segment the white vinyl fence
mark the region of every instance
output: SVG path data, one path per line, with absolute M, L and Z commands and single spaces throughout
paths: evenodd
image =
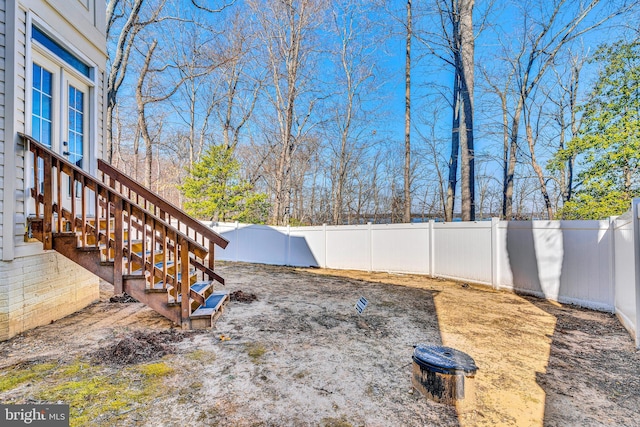
M 211 227 L 230 241 L 227 249 L 216 252 L 217 259 L 268 264 L 421 274 L 489 285 L 497 289 L 507 289 L 557 301 L 615 313 L 640 345 L 640 337 L 637 333 L 640 301 L 640 234 L 638 224 L 638 200 L 634 201 L 633 209 L 623 216 L 608 221 L 498 221 L 439 223 L 434 222 L 405 224 L 296 227 L 277 227 L 231 223 L 212 223 Z

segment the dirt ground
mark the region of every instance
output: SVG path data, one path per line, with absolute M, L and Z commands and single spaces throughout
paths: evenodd
M 76 314 L 0 343 L 0 402 L 15 403 L 54 401 L 67 402 L 58 392 L 91 383 L 90 391 L 72 403 L 72 424 L 162 426 L 185 425 L 256 426 L 453 426 L 457 425 L 554 426 L 640 425 L 640 356 L 631 339 L 613 315 L 558 304 L 481 287 L 420 276 L 312 269 L 308 270 L 248 264 L 220 263 L 219 271 L 240 301 L 231 301 L 213 331 L 198 332 L 170 330 L 172 324 L 138 302 L 110 302 L 106 286 L 101 301 Z M 412 348 L 417 343 L 445 345 L 468 353 L 480 367 L 474 379 L 476 403 L 473 410 L 458 414 L 455 408 L 429 401 L 412 389 L 410 381 Z M 118 406 L 102 406 L 112 397 L 98 386 L 106 381 L 123 390 L 137 387 L 142 391 Z M 158 372 L 158 360 L 166 365 L 156 382 L 147 382 L 142 372 Z M 353 306 L 362 295 L 370 302 L 361 315 Z

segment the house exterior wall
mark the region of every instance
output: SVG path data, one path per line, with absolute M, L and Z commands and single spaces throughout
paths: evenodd
M 3 259 L 3 252 L 4 240 L 3 236 L 4 210 L 4 196 L 5 146 L 5 111 L 6 93 L 5 89 L 6 63 L 6 43 L 7 39 L 6 34 L 6 0 L 0 0 L 0 260 Z
M 17 258 L 9 262 L 0 262 L 0 340 L 5 340 L 32 328 L 50 323 L 73 313 L 97 300 L 99 296 L 98 278 L 73 262 L 55 252 L 49 252 Z
M 18 132 L 30 133 L 30 108 L 32 44 L 30 37 L 32 25 L 36 25 L 54 40 L 93 68 L 89 93 L 90 103 L 88 119 L 91 124 L 88 137 L 89 151 L 87 162 L 90 173 L 95 173 L 97 161 L 103 150 L 104 94 L 106 59 L 105 0 L 0 0 L 0 340 L 7 339 L 23 331 L 55 320 L 79 310 L 99 298 L 99 281 L 96 276 L 55 252 L 42 250 L 42 243 L 26 241 L 25 236 L 29 205 L 28 176 L 32 173 L 30 156 L 19 140 Z

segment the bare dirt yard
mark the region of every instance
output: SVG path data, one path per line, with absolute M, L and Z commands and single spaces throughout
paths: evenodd
M 104 287 L 101 301 L 72 316 L 28 332 L 0 344 L 0 402 L 7 403 L 61 402 L 71 404 L 72 425 L 138 426 L 444 426 L 467 425 L 492 426 L 625 426 L 640 425 L 640 356 L 631 339 L 613 315 L 558 304 L 472 285 L 418 276 L 327 270 L 309 270 L 248 264 L 220 263 L 219 269 L 234 297 L 212 331 L 184 331 L 172 329 L 169 322 L 141 304 L 129 301 L 109 302 L 108 288 Z M 470 354 L 479 368 L 475 377 L 476 409 L 458 414 L 453 407 L 431 402 L 412 389 L 410 379 L 413 346 L 419 343 L 445 345 Z M 361 315 L 353 305 L 363 295 L 370 303 Z

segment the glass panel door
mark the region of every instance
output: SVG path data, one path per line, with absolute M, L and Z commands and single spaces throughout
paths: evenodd
M 68 75 L 64 78 L 65 84 L 65 102 L 63 138 L 63 154 L 70 162 L 83 169 L 85 161 L 84 160 L 87 150 L 88 130 L 87 116 L 88 106 L 88 89 L 87 85 Z M 76 182 L 75 196 L 80 197 L 81 186 Z M 71 183 L 69 181 L 67 197 L 71 198 Z
M 33 82 L 32 87 L 32 105 L 31 136 L 44 145 L 50 148 L 52 147 L 53 99 L 53 78 L 54 74 L 39 64 L 34 62 L 32 72 L 32 78 Z M 44 164 L 41 158 L 38 164 L 38 181 L 40 184 L 40 192 L 44 192 Z
M 53 73 L 36 63 L 33 63 L 33 70 L 32 105 L 32 136 L 41 143 L 51 148 L 52 144 L 52 131 L 53 111 L 52 107 L 53 101 Z
M 82 168 L 82 162 L 84 154 L 84 110 L 85 112 L 84 101 L 85 95 L 82 91 L 69 84 L 68 105 L 68 136 L 69 160 L 77 166 Z

